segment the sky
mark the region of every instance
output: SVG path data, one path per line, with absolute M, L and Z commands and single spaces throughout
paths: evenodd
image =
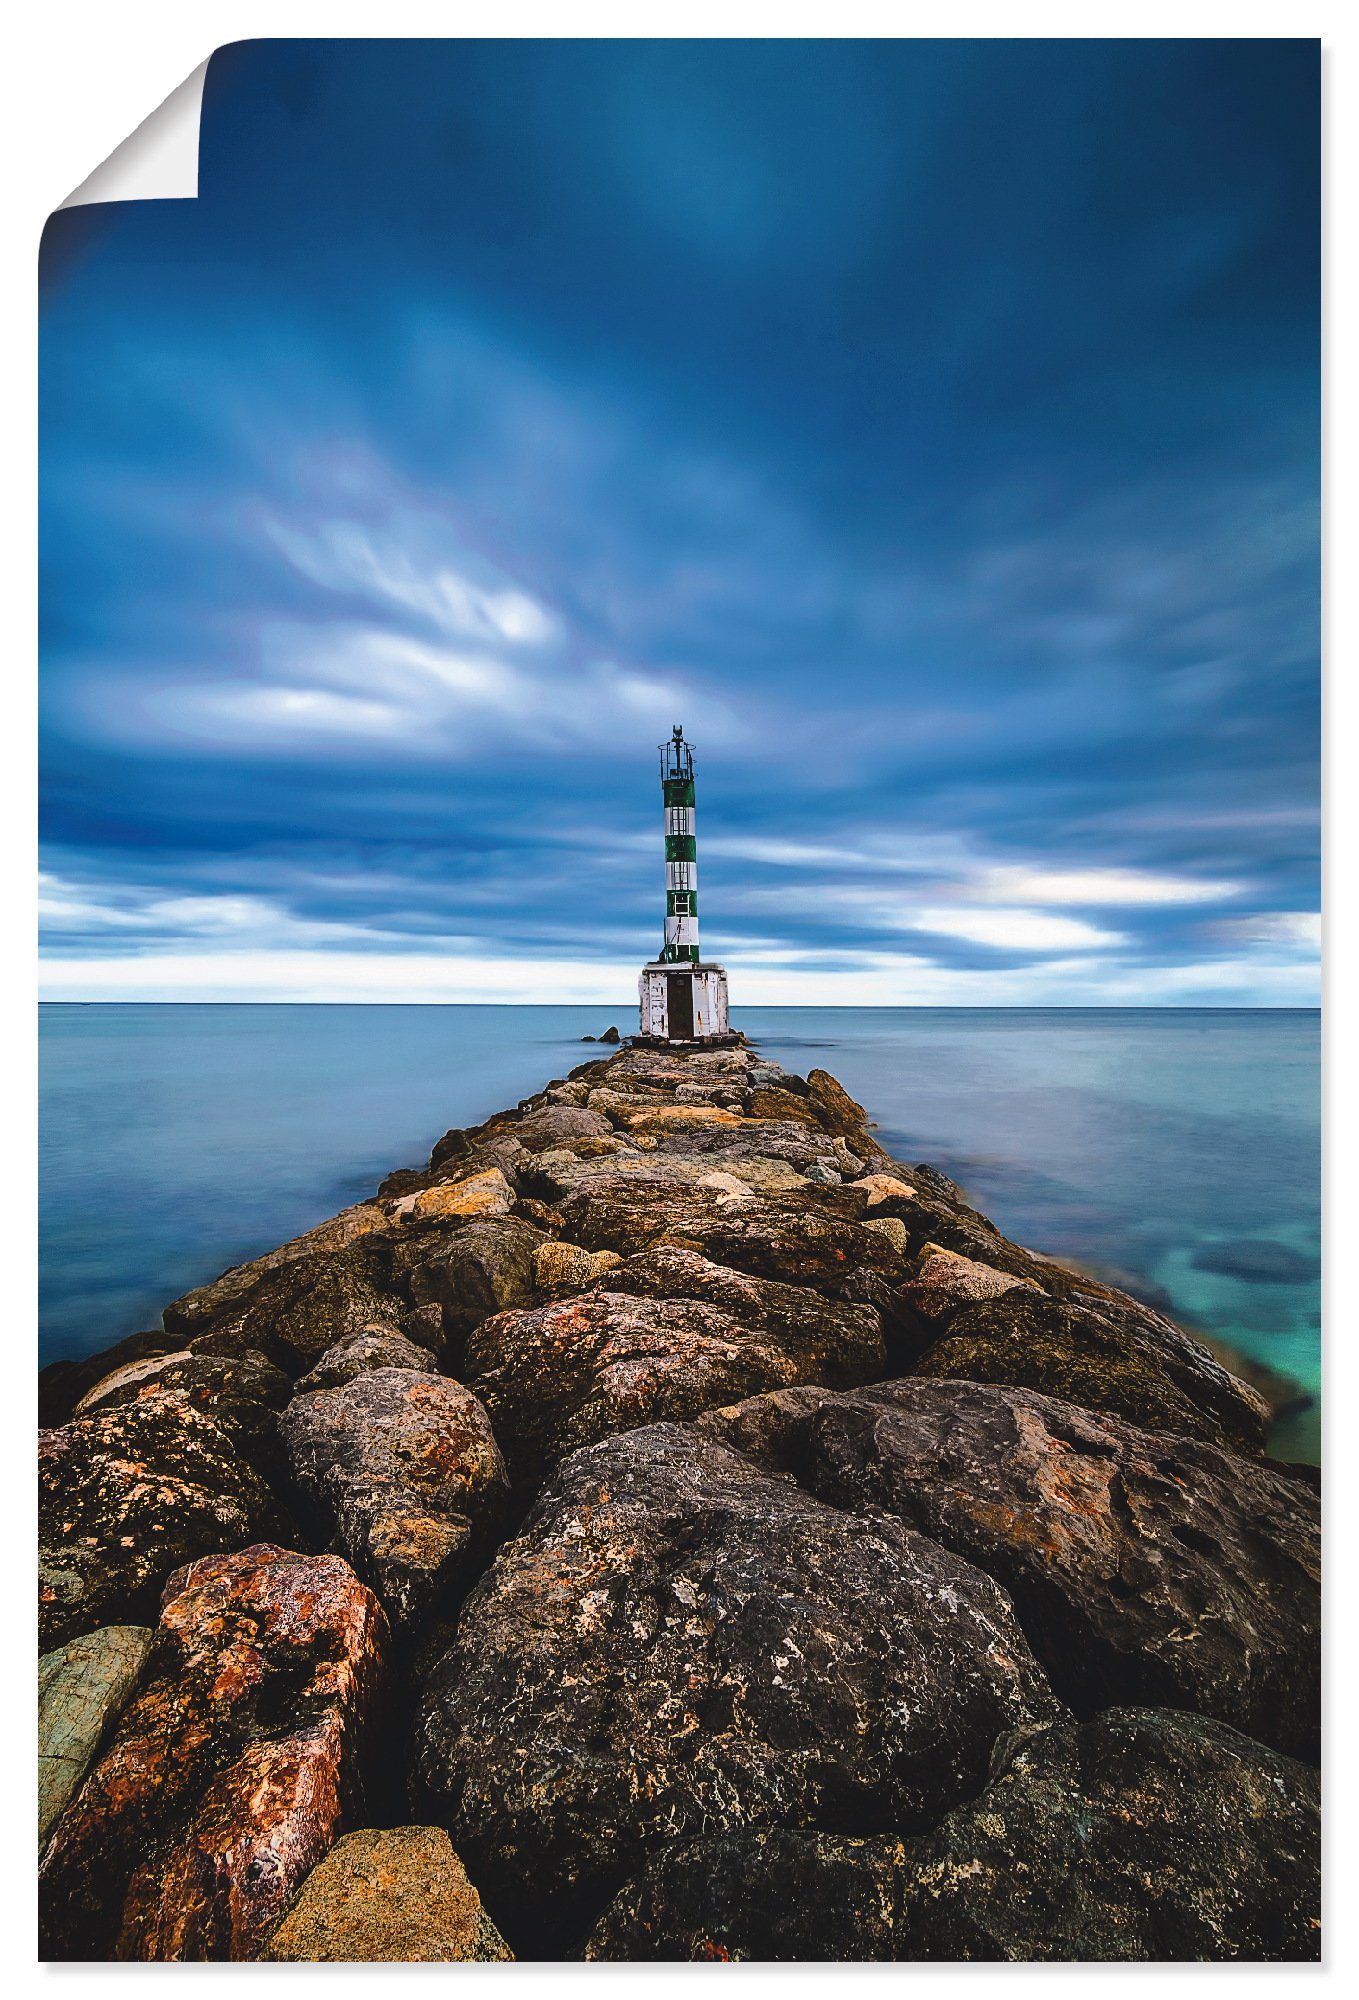
M 1311 41 L 243 42 L 217 52 L 206 75 L 198 200 L 110 203 L 57 213 L 41 253 L 43 993 L 51 999 L 581 1001 L 623 1007 L 662 934 L 663 876 L 656 746 L 679 721 L 695 746 L 702 943 L 746 1004 L 1311 1005 L 1318 999 L 1318 48 Z

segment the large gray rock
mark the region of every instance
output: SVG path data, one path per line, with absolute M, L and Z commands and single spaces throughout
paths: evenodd
M 886 1510 L 992 1575 L 1012 1597 L 1033 1647 L 1065 1699 L 1085 1710 L 1117 1702 L 1147 1702 L 1201 1710 L 1293 1755 L 1315 1758 L 1318 1740 L 1319 1638 L 1319 1527 L 1317 1495 L 1265 1461 L 1246 1459 L 1197 1441 L 1157 1435 L 1028 1391 L 952 1380 L 909 1380 L 793 1403 L 774 1398 L 704 1419 L 706 1427 L 774 1462 L 781 1456 L 821 1498 L 857 1512 Z
M 110 1626 L 82 1635 L 39 1657 L 38 1765 L 38 1838 L 40 1847 L 85 1776 L 139 1680 L 151 1642 L 151 1629 L 140 1626 Z
M 407 1633 L 422 1624 L 461 1577 L 500 1519 L 508 1491 L 504 1465 L 482 1403 L 462 1385 L 430 1372 L 385 1368 L 362 1373 L 340 1386 L 295 1397 L 284 1414 L 281 1430 L 294 1477 L 363 1579 L 376 1591 L 397 1631 Z
M 519 1955 L 554 1955 L 585 1927 L 646 1844 L 755 1825 L 920 1826 L 980 1788 L 996 1736 L 1059 1711 L 1002 1592 L 966 1563 L 888 1517 L 863 1518 L 823 1504 L 693 1431 L 657 1424 L 573 1454 L 462 1609 L 453 1646 L 431 1671 L 417 1717 L 416 1762 L 425 1791 L 493 1908 L 521 1911 L 524 1933 L 508 1933 Z
M 411 1298 L 417 1307 L 432 1305 L 441 1309 L 447 1364 L 460 1369 L 463 1344 L 468 1333 L 490 1315 L 529 1300 L 535 1291 L 535 1254 L 545 1240 L 543 1231 L 514 1216 L 474 1220 L 416 1241 L 405 1250 L 407 1282 Z
M 1169 1710 L 1109 1710 L 1089 1722 L 1060 1721 L 1003 1740 L 988 1788 L 925 1836 L 852 1838 L 785 1829 L 737 1832 L 658 1850 L 602 1914 L 585 1948 L 587 1959 L 942 1961 L 1312 1960 L 1318 1957 L 1320 1904 L 1318 1784 L 1315 1772 L 1218 1724 Z

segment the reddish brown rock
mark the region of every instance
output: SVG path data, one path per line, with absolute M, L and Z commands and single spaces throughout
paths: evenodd
M 124 1713 L 114 1739 L 58 1825 L 42 1869 L 43 1948 L 46 1958 L 252 1959 L 306 1876 L 362 1807 L 363 1775 L 382 1688 L 385 1623 L 376 1600 L 338 1556 L 303 1556 L 265 1544 L 193 1563 L 169 1584 L 142 1690 Z
M 283 1439 L 296 1480 L 361 1576 L 377 1591 L 395 1627 L 404 1634 L 419 1626 L 460 1578 L 501 1517 L 508 1488 L 503 1462 L 482 1402 L 459 1383 L 428 1372 L 386 1368 L 364 1372 L 339 1387 L 295 1397 L 282 1418 Z
M 188 1560 L 282 1531 L 286 1522 L 272 1494 L 220 1424 L 196 1407 L 184 1389 L 157 1391 L 39 1434 L 39 1636 L 44 1650 L 102 1625 L 151 1621 L 165 1577 Z

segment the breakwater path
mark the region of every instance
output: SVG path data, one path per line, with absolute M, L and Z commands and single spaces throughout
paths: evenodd
M 166 1307 L 161 1328 L 41 1378 L 42 1911 L 46 1956 L 149 1959 L 826 1958 L 1305 1958 L 1317 1956 L 1318 1510 L 1314 1479 L 1262 1457 L 1268 1411 L 1258 1396 L 1163 1315 L 1002 1236 L 942 1174 L 884 1153 L 862 1108 L 823 1070 L 799 1078 L 743 1047 L 681 1053 L 629 1048 L 591 1062 L 474 1130 L 447 1133 L 424 1168 L 395 1171 L 370 1200 Z

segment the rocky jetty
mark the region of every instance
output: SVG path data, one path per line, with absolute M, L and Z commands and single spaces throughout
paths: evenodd
M 392 1174 L 371 1199 L 167 1306 L 162 1328 L 43 1374 L 40 1461 L 41 1912 L 44 1956 L 55 1959 L 360 1961 L 541 1959 L 1306 1960 L 1318 1957 L 1318 1500 L 1313 1481 L 1263 1455 L 1269 1414 L 1259 1396 L 1161 1312 L 1007 1239 L 940 1173 L 887 1155 L 860 1106 L 823 1070 L 799 1078 L 741 1045 L 687 1053 L 623 1046 Z

